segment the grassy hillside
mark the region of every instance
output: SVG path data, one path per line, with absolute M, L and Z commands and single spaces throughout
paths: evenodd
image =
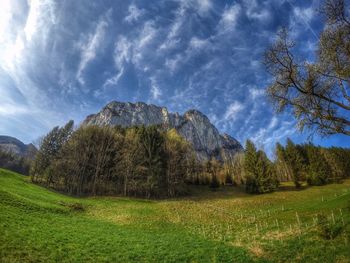
M 255 196 L 246 195 L 237 189 L 224 189 L 212 193 L 205 187 L 196 187 L 194 197 L 174 200 L 152 201 L 112 197 L 100 198 L 74 198 L 55 193 L 30 183 L 26 177 L 4 170 L 0 170 L 0 262 L 90 262 L 126 262 L 130 261 L 145 262 L 272 262 L 350 262 L 350 181 L 321 187 L 308 188 L 298 192 L 284 185 L 284 190 L 270 194 Z M 325 214 L 324 227 L 320 227 L 316 214 Z

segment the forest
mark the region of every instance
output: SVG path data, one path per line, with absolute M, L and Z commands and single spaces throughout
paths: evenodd
M 15 154 L 11 152 L 5 151 L 2 149 L 0 149 L 0 167 L 6 169 L 7 169 L 26 175 L 28 175 L 30 170 L 31 160 L 28 158 L 21 156 Z
M 82 126 L 75 130 L 73 120 L 62 127 L 56 127 L 44 137 L 30 171 L 32 181 L 50 188 L 73 195 L 112 195 L 133 196 L 149 198 L 173 197 L 188 194 L 188 185 L 208 185 L 213 191 L 223 185 L 243 187 L 247 193 L 258 194 L 271 192 L 277 189 L 280 182 L 293 181 L 296 188 L 300 188 L 304 182 L 310 185 L 322 185 L 333 182 L 340 182 L 350 174 L 350 150 L 337 147 L 328 148 L 316 146 L 310 143 L 298 145 L 288 139 L 286 146 L 276 144 L 275 157 L 273 161 L 269 159 L 264 151 L 256 148 L 252 141 L 247 140 L 244 152 L 237 153 L 233 158 L 220 161 L 214 159 L 203 162 L 199 161 L 191 147 L 174 129 L 166 130 L 156 126 L 131 127 L 127 128 L 117 127 Z

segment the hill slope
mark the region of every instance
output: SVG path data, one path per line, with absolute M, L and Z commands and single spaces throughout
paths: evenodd
M 225 189 L 213 193 L 204 188 L 196 188 L 192 198 L 174 200 L 150 201 L 112 197 L 106 198 L 73 198 L 59 194 L 29 183 L 27 178 L 5 170 L 0 170 L 0 262 L 20 261 L 25 262 L 109 262 L 113 261 L 126 262 L 210 262 L 295 261 L 318 262 L 350 262 L 349 220 L 350 180 L 341 184 L 310 188 L 300 191 L 287 191 L 258 196 L 249 196 L 235 188 Z M 316 213 L 322 213 L 329 217 L 329 224 L 337 223 L 344 224 L 339 235 L 330 241 L 319 236 L 318 228 L 313 224 Z

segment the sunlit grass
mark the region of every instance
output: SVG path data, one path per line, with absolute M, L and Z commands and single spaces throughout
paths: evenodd
M 0 218 L 0 243 L 2 261 L 56 261 L 124 261 L 221 262 L 238 262 L 260 261 L 293 262 L 297 261 L 314 262 L 350 262 L 350 179 L 341 184 L 305 188 L 297 192 L 289 185 L 282 185 L 284 190 L 269 194 L 253 196 L 246 194 L 238 188 L 227 187 L 213 193 L 206 187 L 195 187 L 191 197 L 161 201 L 111 197 L 78 198 L 68 197 L 31 184 L 24 177 L 2 170 L 0 174 L 1 213 Z M 333 239 L 327 240 L 320 236 L 317 223 L 317 214 L 325 214 L 330 225 L 338 223 L 342 225 L 342 232 Z

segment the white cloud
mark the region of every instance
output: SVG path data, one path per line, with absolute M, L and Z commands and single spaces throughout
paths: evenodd
M 89 34 L 87 42 L 83 43 L 82 44 L 81 42 L 79 47 L 81 51 L 81 58 L 78 69 L 77 74 L 77 79 L 81 85 L 85 84 L 85 82 L 83 76 L 82 77 L 83 72 L 89 63 L 95 59 L 100 47 L 102 43 L 105 38 L 106 30 L 108 26 L 108 22 L 109 18 L 111 15 L 112 10 L 111 9 L 101 18 L 100 18 L 96 26 L 95 31 L 91 34 Z
M 221 16 L 221 21 L 220 19 L 219 26 L 221 31 L 232 30 L 234 29 L 237 23 L 239 15 L 241 10 L 241 6 L 237 3 L 236 3 L 229 7 L 226 6 Z
M 200 39 L 196 37 L 192 37 L 189 44 L 190 47 L 195 49 L 199 49 L 204 47 L 208 44 L 208 40 L 206 39 Z
M 198 10 L 198 12 L 202 15 L 206 14 L 212 7 L 212 3 L 211 0 L 197 0 Z
M 275 144 L 288 137 L 295 134 L 295 123 L 292 121 L 280 121 L 276 116 L 272 116 L 269 123 L 266 127 L 262 127 L 255 132 L 250 137 L 258 146 L 258 147 L 262 149 L 266 149 L 268 156 L 273 157 L 274 153 Z
M 178 54 L 173 58 L 167 58 L 165 61 L 165 66 L 169 69 L 171 73 L 174 73 L 177 69 L 179 66 L 179 65 L 183 60 L 183 56 L 179 54 Z
M 156 34 L 156 30 L 154 26 L 154 22 L 152 21 L 147 21 L 144 25 L 144 26 L 138 39 L 136 42 L 137 49 L 141 49 L 150 43 L 154 38 Z
M 126 22 L 131 23 L 136 21 L 144 14 L 144 10 L 138 8 L 135 4 L 131 4 L 128 9 L 128 14 L 124 19 Z
M 250 89 L 249 90 L 250 95 L 253 100 L 257 100 L 256 99 L 261 97 L 264 96 L 265 92 L 265 90 L 263 89 L 252 88 Z
M 161 90 L 155 78 L 153 77 L 150 78 L 151 82 L 151 91 L 150 89 L 152 97 L 155 100 L 159 100 L 162 94 Z
M 8 103 L 1 103 L 0 106 L 0 116 L 2 115 L 6 117 L 13 115 L 27 114 L 31 112 L 29 110 L 28 108 L 21 105 Z
M 26 38 L 27 41 L 31 41 L 34 36 L 38 31 L 41 28 L 45 27 L 46 24 L 49 19 L 52 24 L 56 24 L 55 7 L 55 2 L 51 0 L 41 1 L 43 0 L 30 0 L 32 1 L 28 1 L 30 8 L 29 14 L 27 18 L 26 24 L 24 28 L 24 31 Z
M 132 48 L 132 44 L 125 36 L 121 36 L 115 45 L 114 56 L 114 62 L 115 66 L 116 74 L 109 78 L 105 80 L 103 87 L 104 91 L 107 87 L 117 85 L 125 70 L 125 63 L 129 63 L 131 60 Z M 96 94 L 100 95 L 101 91 L 99 90 Z
M 307 23 L 311 22 L 314 16 L 314 10 L 313 6 L 311 6 L 307 8 L 294 7 L 293 9 L 293 13 L 296 18 L 300 20 L 302 20 Z
M 131 57 L 131 49 L 132 47 L 130 42 L 125 36 L 121 36 L 117 42 L 115 48 L 114 54 L 114 58 L 115 64 L 118 70 L 120 70 L 123 66 L 124 62 L 129 62 Z
M 311 32 L 317 41 L 319 37 L 314 30 L 310 24 L 312 21 L 315 15 L 315 7 L 312 5 L 307 8 L 303 8 L 295 6 L 289 1 L 288 2 L 291 6 L 293 9 L 292 16 L 290 16 L 290 34 L 292 38 L 296 38 L 303 32 L 305 32 L 305 28 Z
M 146 21 L 138 37 L 133 40 L 132 57 L 132 62 L 137 65 L 141 65 L 140 64 L 146 53 L 149 45 L 153 42 L 156 37 L 157 33 L 157 31 L 154 25 L 154 21 Z
M 224 115 L 224 120 L 227 121 L 235 121 L 238 117 L 238 113 L 242 111 L 244 109 L 244 105 L 238 101 L 235 101 L 228 106 Z
M 181 29 L 184 25 L 187 17 L 186 15 L 186 11 L 188 10 L 190 2 L 188 1 L 181 1 L 180 4 L 179 8 L 176 10 L 174 22 L 171 25 L 169 29 L 169 33 L 167 35 L 165 40 L 159 47 L 160 50 L 168 50 L 173 48 L 176 47 L 180 40 L 179 34 L 181 33 Z
M 271 16 L 270 12 L 265 8 L 263 6 L 259 5 L 258 4 L 256 0 L 245 0 L 244 3 L 244 4 L 246 8 L 246 14 L 249 19 L 254 19 L 259 20 L 262 22 L 267 21 Z

